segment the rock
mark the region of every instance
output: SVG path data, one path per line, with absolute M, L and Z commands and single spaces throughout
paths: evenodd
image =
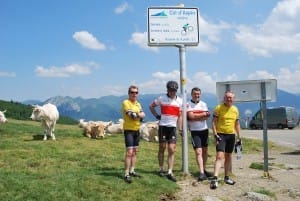
M 271 201 L 271 198 L 268 196 L 267 195 L 254 192 L 248 192 L 245 194 L 245 198 L 246 196 L 249 200 L 254 201 Z

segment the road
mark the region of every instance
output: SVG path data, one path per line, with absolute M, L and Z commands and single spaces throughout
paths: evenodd
M 268 129 L 267 131 L 268 141 L 274 142 L 274 143 L 285 146 L 292 147 L 298 150 L 300 150 L 300 129 L 298 126 L 297 128 L 291 129 Z M 263 130 L 242 130 L 242 136 L 247 138 L 251 138 L 263 140 Z

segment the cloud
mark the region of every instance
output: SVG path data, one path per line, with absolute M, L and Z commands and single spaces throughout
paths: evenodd
M 210 75 L 206 72 L 197 72 L 192 76 L 188 82 L 187 88 L 192 89 L 192 88 L 197 86 L 197 87 L 201 88 L 201 90 L 205 93 L 212 93 L 214 94 L 216 90 L 215 84 L 216 82 L 216 77 L 215 77 L 212 75 Z
M 272 74 L 264 70 L 265 71 L 257 71 L 253 73 L 249 74 L 248 79 L 252 80 L 263 79 L 275 79 L 275 75 Z
M 165 81 L 172 80 L 179 80 L 180 72 L 178 70 L 174 70 L 168 73 L 160 72 L 156 72 L 152 74 L 153 77 L 157 79 L 160 79 Z
M 152 51 L 157 52 L 159 51 L 158 47 L 149 47 L 148 44 L 148 37 L 147 32 L 142 33 L 138 32 L 136 32 L 131 35 L 131 38 L 129 42 L 130 44 L 134 44 L 138 46 L 143 49 Z
M 125 12 L 125 11 L 129 9 L 129 4 L 127 2 L 123 3 L 122 5 L 120 5 L 116 8 L 115 8 L 114 12 L 117 14 L 121 14 Z
M 0 72 L 0 77 L 16 77 L 16 76 L 15 72 Z
M 80 32 L 76 32 L 73 34 L 73 38 L 82 46 L 88 49 L 97 50 L 105 50 L 106 48 L 106 46 L 100 42 L 99 43 L 98 39 L 88 32 L 86 31 L 78 31 Z
M 273 79 L 277 79 L 277 88 L 294 94 L 300 94 L 300 78 L 300 64 L 289 68 L 287 67 L 283 67 L 277 72 L 259 71 L 249 74 L 248 80 Z M 189 90 L 196 86 L 201 88 L 204 93 L 216 93 L 216 82 L 233 81 L 240 81 L 238 74 L 232 73 L 234 74 L 221 75 L 216 72 L 210 74 L 206 72 L 199 71 L 188 77 L 186 89 Z M 159 93 L 164 92 L 166 82 L 169 80 L 174 80 L 180 82 L 180 73 L 177 69 L 169 72 L 156 72 L 152 74 L 153 79 L 143 83 L 137 84 L 142 89 L 146 89 L 148 93 Z
M 76 75 L 86 75 L 91 73 L 91 68 L 93 68 L 97 65 L 93 62 L 92 62 L 85 65 L 73 64 L 62 67 L 60 67 L 52 66 L 47 68 L 42 66 L 37 66 L 35 70 L 36 75 L 40 77 L 70 77 Z
M 300 53 L 300 25 L 299 21 L 300 17 L 300 0 L 285 0 L 283 1 L 279 1 L 273 9 L 266 20 L 262 24 L 254 26 L 247 26 L 241 25 L 237 27 L 237 32 L 235 35 L 235 39 L 238 44 L 249 52 L 249 54 L 266 57 L 269 57 L 276 53 Z
M 300 94 L 300 78 L 300 64 L 296 67 L 290 68 L 282 68 L 277 72 L 271 73 L 267 71 L 257 71 L 253 73 L 248 75 L 248 80 L 273 79 L 277 79 L 277 88 L 295 94 Z M 199 71 L 189 76 L 187 82 L 186 86 L 187 94 L 189 94 L 191 89 L 196 86 L 201 88 L 203 93 L 209 93 L 216 94 L 216 82 L 235 81 L 241 81 L 238 74 L 220 74 L 216 72 L 211 73 Z M 138 86 L 141 94 L 147 94 L 166 93 L 166 85 L 167 81 L 172 80 L 176 80 L 180 85 L 180 73 L 177 69 L 169 72 L 163 72 L 159 71 L 152 74 L 152 78 L 143 82 L 139 83 L 133 81 L 129 84 L 134 84 Z M 111 86 L 101 86 L 101 88 L 97 89 L 97 93 L 101 92 L 102 95 L 123 95 L 126 90 L 128 86 L 118 85 L 113 85 Z
M 178 82 L 179 83 L 180 72 L 178 70 L 174 70 L 170 72 L 154 72 L 152 75 L 152 79 L 148 81 L 141 83 L 137 84 L 139 87 L 142 94 L 144 90 L 145 93 L 164 93 L 166 90 L 166 83 L 170 80 L 174 80 Z
M 217 52 L 217 48 L 214 46 L 221 41 L 221 37 L 224 31 L 229 30 L 230 30 L 231 26 L 231 25 L 225 22 L 221 21 L 218 24 L 210 22 L 205 19 L 200 15 L 199 16 L 199 34 L 200 36 L 199 45 L 196 47 L 192 49 L 195 50 L 203 52 L 213 53 Z
M 254 80 L 263 79 L 276 79 L 277 81 L 277 87 L 280 89 L 287 91 L 287 92 L 299 94 L 300 92 L 300 87 L 299 89 L 300 83 L 300 79 L 299 81 L 300 73 L 300 65 L 293 70 L 291 68 L 287 68 L 285 67 L 280 68 L 279 72 L 276 72 L 277 74 L 270 73 L 266 71 L 257 71 L 253 73 L 248 76 L 249 79 L 256 79 Z

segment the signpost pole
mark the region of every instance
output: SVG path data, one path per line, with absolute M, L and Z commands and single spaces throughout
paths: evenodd
M 263 123 L 263 136 L 264 154 L 264 177 L 269 177 L 268 166 L 268 144 L 267 127 L 267 117 L 266 100 L 266 86 L 265 82 L 262 82 L 261 85 L 261 94 L 262 96 L 261 107 Z
M 183 122 L 183 138 L 182 146 L 183 170 L 184 174 L 189 174 L 188 165 L 188 143 L 187 124 L 187 113 L 186 102 L 187 97 L 186 92 L 186 79 L 187 81 L 186 74 L 186 49 L 185 45 L 179 45 L 176 47 L 179 47 L 180 65 L 180 81 L 181 91 L 183 102 L 182 114 Z

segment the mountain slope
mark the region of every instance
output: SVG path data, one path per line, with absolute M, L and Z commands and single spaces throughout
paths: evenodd
M 80 97 L 73 98 L 68 96 L 64 97 L 62 96 L 58 96 L 50 98 L 43 102 L 42 103 L 50 102 L 56 105 L 61 115 L 65 115 L 78 120 L 82 118 L 86 120 L 97 120 L 110 121 L 108 120 L 116 121 L 120 118 L 122 118 L 121 109 L 121 105 L 123 100 L 127 98 L 127 94 L 123 96 L 105 96 L 98 98 L 84 99 Z M 298 95 L 291 94 L 281 90 L 278 90 L 277 98 L 277 102 L 267 102 L 267 107 L 272 107 L 285 105 L 286 106 L 294 106 L 297 110 L 298 114 L 300 114 L 300 96 Z M 139 100 L 141 103 L 146 114 L 145 121 L 150 121 L 155 120 L 151 113 L 149 109 L 149 104 L 157 97 L 162 94 L 139 94 Z M 250 110 L 253 116 L 260 107 L 260 102 L 251 102 L 249 103 L 237 103 L 240 113 L 241 118 L 246 118 Z M 217 97 L 213 94 L 207 93 L 203 93 L 201 99 L 207 103 L 211 112 L 218 102 L 217 101 Z M 188 94 L 187 102 L 190 98 Z M 26 103 L 29 104 L 28 100 Z

